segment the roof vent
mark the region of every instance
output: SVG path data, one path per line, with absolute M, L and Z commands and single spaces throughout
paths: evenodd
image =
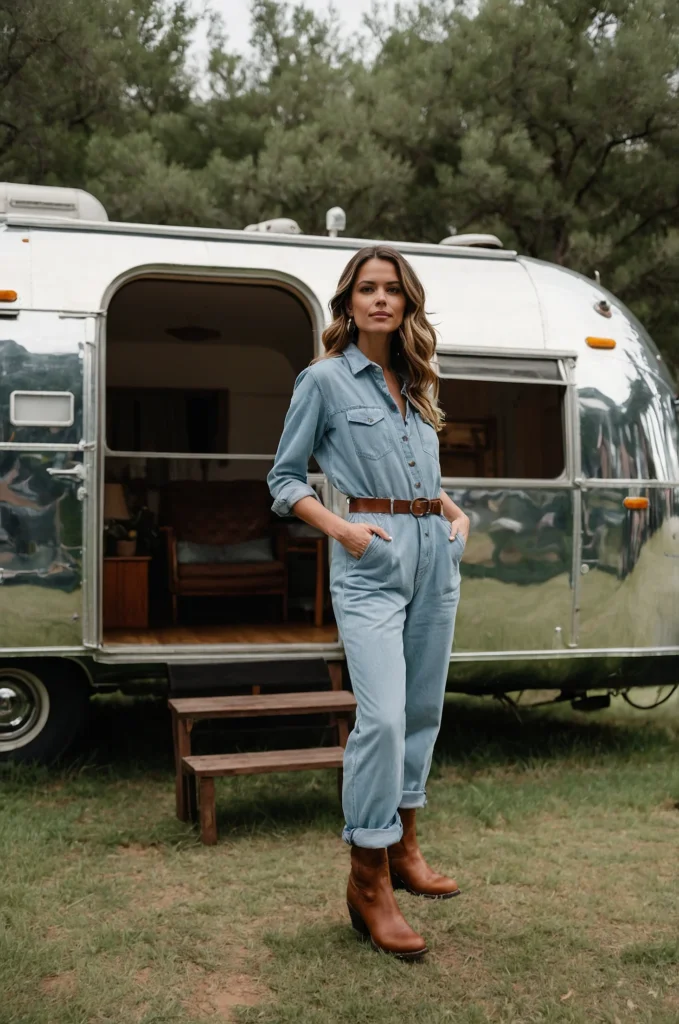
M 497 236 L 489 234 L 453 234 L 445 238 L 438 244 L 444 245 L 492 249 L 504 249 L 503 244 Z
M 250 232 L 256 232 L 299 235 L 302 231 L 297 222 L 289 218 L 276 218 L 258 223 L 247 225 L 244 230 Z
M 108 216 L 102 204 L 94 196 L 80 189 L 2 182 L 0 186 L 0 217 L 26 214 L 37 217 L 46 217 L 96 221 L 108 221 Z

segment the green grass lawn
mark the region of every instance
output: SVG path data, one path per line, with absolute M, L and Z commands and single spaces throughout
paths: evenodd
M 349 928 L 344 899 L 349 850 L 338 838 L 341 823 L 334 772 L 241 778 L 218 785 L 219 846 L 205 849 L 174 816 L 169 723 L 161 700 L 97 700 L 92 726 L 76 763 L 49 771 L 1 766 L 0 777 L 0 1023 L 5 1024 L 195 1024 L 205 1021 L 330 1024 L 440 1024 L 629 1024 L 675 1024 L 679 1019 L 679 953 L 677 859 L 679 836 L 679 706 L 674 701 L 653 716 L 620 708 L 588 717 L 567 708 L 525 711 L 522 722 L 491 701 L 448 701 L 429 790 L 430 805 L 421 815 L 422 845 L 433 863 L 455 874 L 464 892 L 459 899 L 434 904 L 398 894 L 412 924 L 427 937 L 431 952 L 420 965 L 398 963 L 360 943 Z M 231 729 L 220 741 L 230 747 L 259 741 L 281 746 L 281 737 L 238 734 Z M 288 744 L 319 742 L 319 730 L 285 736 Z

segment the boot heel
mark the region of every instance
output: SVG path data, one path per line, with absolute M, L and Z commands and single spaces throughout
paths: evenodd
M 370 933 L 368 928 L 361 916 L 348 902 L 347 904 L 352 926 L 362 937 L 370 938 Z

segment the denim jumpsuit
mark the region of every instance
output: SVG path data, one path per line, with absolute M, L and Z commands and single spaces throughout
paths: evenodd
M 349 737 L 344 759 L 343 807 L 346 823 L 342 835 L 347 843 L 378 849 L 397 843 L 403 834 L 398 808 L 419 808 L 426 804 L 425 787 L 441 716 L 460 585 L 459 563 L 464 543 L 461 537 L 449 541 L 450 525 L 446 517 L 433 515 L 350 513 L 347 521 L 380 525 L 393 539 L 388 542 L 374 533 L 364 553 L 357 560 L 337 540 L 332 542 L 330 585 L 334 610 L 357 703 L 356 724 Z M 350 497 L 438 498 L 441 488 L 437 433 L 407 401 L 405 421 L 389 391 L 381 367 L 369 360 L 353 342 L 339 356 L 325 359 L 305 369 L 297 379 L 274 464 L 267 478 L 276 514 L 287 515 L 299 499 L 317 495 L 306 479 L 311 452 L 332 485 Z

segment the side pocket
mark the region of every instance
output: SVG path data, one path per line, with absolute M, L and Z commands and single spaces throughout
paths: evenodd
M 369 543 L 362 553 L 357 559 L 348 552 L 347 553 L 349 561 L 349 568 L 362 565 L 374 547 L 377 541 L 381 539 L 377 534 L 372 533 Z

